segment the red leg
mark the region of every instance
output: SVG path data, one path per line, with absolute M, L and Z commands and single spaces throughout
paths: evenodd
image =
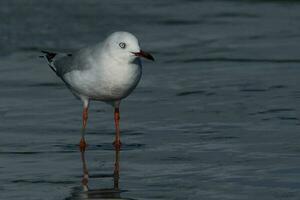
M 83 152 L 84 152 L 87 145 L 85 139 L 84 135 L 87 122 L 88 116 L 88 107 L 86 107 L 88 106 L 84 107 L 82 115 L 83 124 L 82 125 L 82 135 L 79 146 L 80 146 L 80 151 Z
M 83 120 L 83 128 L 85 129 L 87 124 L 88 114 L 88 107 L 84 107 L 82 116 Z
M 115 128 L 116 130 L 115 140 L 114 143 L 113 143 L 116 149 L 120 149 L 121 145 L 120 136 L 120 130 L 119 125 L 120 115 L 119 108 L 115 108 L 114 113 Z

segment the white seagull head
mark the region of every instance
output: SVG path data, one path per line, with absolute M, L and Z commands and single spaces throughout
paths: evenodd
M 153 56 L 151 54 L 141 50 L 138 40 L 134 35 L 128 32 L 115 32 L 108 36 L 108 37 L 105 42 L 105 46 L 110 56 L 111 57 L 117 60 L 119 60 L 123 62 L 131 62 L 135 60 L 135 59 L 139 57 L 143 57 L 150 60 L 154 60 Z

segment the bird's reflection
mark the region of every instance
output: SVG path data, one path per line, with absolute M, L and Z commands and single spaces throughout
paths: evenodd
M 90 178 L 97 178 L 104 177 L 102 174 L 100 177 L 96 175 L 92 175 L 90 176 L 88 172 L 87 163 L 85 157 L 85 152 L 81 152 L 81 157 L 83 170 L 83 174 L 82 183 L 83 189 L 86 194 L 88 199 L 93 199 L 104 198 L 102 199 L 109 198 L 114 198 L 121 199 L 120 194 L 121 192 L 119 188 L 119 178 L 120 170 L 119 161 L 120 151 L 117 147 L 115 150 L 115 155 L 114 170 L 112 175 L 108 175 L 108 177 L 111 176 L 113 177 L 113 188 L 99 189 L 90 189 L 88 183 Z
M 120 190 L 119 186 L 120 170 L 120 166 L 119 162 L 120 158 L 120 151 L 119 149 L 115 149 L 115 160 L 114 165 L 113 174 L 97 175 L 89 174 L 87 163 L 85 155 L 85 152 L 81 152 L 81 158 L 82 164 L 83 174 L 81 182 L 83 189 L 75 188 L 74 189 L 72 193 L 72 197 L 66 199 L 131 199 L 129 198 L 122 198 L 121 196 L 122 190 Z M 93 188 L 93 189 L 89 187 L 89 183 L 92 179 L 96 179 L 107 178 L 107 177 L 113 179 L 113 187 L 109 188 Z

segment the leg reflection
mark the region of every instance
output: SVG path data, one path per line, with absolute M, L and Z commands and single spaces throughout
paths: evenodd
M 115 163 L 114 167 L 115 165 L 114 170 L 114 188 L 115 190 L 119 190 L 119 170 L 120 172 L 119 165 L 119 152 L 120 152 L 119 148 L 116 148 L 115 151 Z
M 120 169 L 119 160 L 120 155 L 120 150 L 119 148 L 115 148 L 115 158 L 114 169 L 113 174 L 106 175 L 108 174 L 93 175 L 93 174 L 89 175 L 87 164 L 84 151 L 81 151 L 81 156 L 83 172 L 82 184 L 84 192 L 85 192 L 85 199 L 96 199 L 101 198 L 105 199 L 106 198 L 110 198 L 121 199 L 120 195 L 121 191 L 119 188 Z M 113 178 L 113 188 L 104 188 L 90 189 L 89 186 L 89 180 L 92 179 L 106 178 L 109 177 Z
M 88 183 L 89 177 L 88 172 L 87 165 L 85 157 L 85 151 L 81 151 L 81 158 L 82 162 L 83 174 L 82 183 L 83 189 L 84 191 L 88 191 Z

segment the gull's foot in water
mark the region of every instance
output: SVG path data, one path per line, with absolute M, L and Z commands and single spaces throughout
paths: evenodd
M 87 144 L 85 140 L 86 139 L 81 138 L 79 145 L 79 147 L 81 152 L 85 152 L 86 146 L 87 148 Z
M 122 145 L 122 144 L 120 140 L 115 141 L 113 142 L 113 146 L 114 146 L 116 150 L 120 150 Z

